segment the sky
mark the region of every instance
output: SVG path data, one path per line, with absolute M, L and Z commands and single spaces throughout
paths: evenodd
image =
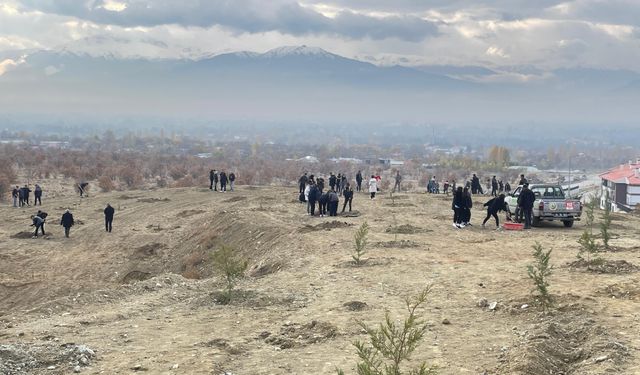
M 225 52 L 246 50 L 260 52 L 286 45 L 308 45 L 322 48 L 337 54 L 381 64 L 511 67 L 519 71 L 581 67 L 640 71 L 640 0 L 630 0 L 301 0 L 0 0 L 0 52 L 37 49 L 60 50 L 121 57 L 170 58 L 197 58 Z M 0 74 L 20 61 L 4 59 L 0 56 Z

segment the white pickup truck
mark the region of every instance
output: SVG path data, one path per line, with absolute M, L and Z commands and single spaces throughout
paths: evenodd
M 553 221 L 555 220 L 562 221 L 565 227 L 572 227 L 575 220 L 579 222 L 582 211 L 581 201 L 578 200 L 566 198 L 563 190 L 560 185 L 548 184 L 532 184 L 528 187 L 534 192 L 536 198 L 532 212 L 532 225 L 537 225 L 542 221 Z M 516 218 L 520 218 L 517 201 L 523 186 L 519 186 L 513 193 L 506 197 L 505 202 L 507 204 L 508 212 Z

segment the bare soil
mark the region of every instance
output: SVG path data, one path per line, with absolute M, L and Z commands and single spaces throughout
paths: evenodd
M 95 192 L 85 199 L 73 194 L 72 181 L 60 181 L 61 188 L 45 194 L 42 208 L 49 213 L 46 238 L 31 239 L 30 217 L 37 209 L 0 206 L 0 341 L 0 374 L 70 374 L 77 367 L 82 374 L 264 374 L 334 374 L 337 367 L 353 375 L 357 360 L 353 341 L 367 339 L 357 322 L 375 325 L 382 321 L 387 310 L 396 321 L 405 315 L 404 299 L 433 284 L 429 302 L 419 312 L 430 327 L 411 360 L 437 365 L 439 374 L 582 374 L 640 374 L 639 292 L 640 276 L 635 265 L 640 263 L 640 216 L 616 214 L 615 251 L 600 254 L 617 272 L 590 272 L 576 262 L 577 241 L 584 228 L 582 222 L 565 229 L 561 223 L 547 223 L 530 231 L 498 231 L 480 228 L 481 204 L 490 198 L 476 197 L 471 227 L 456 230 L 451 224 L 450 199 L 440 195 L 402 194 L 394 207 L 388 198 L 371 201 L 365 192 L 354 197 L 355 216 L 309 217 L 294 188 L 283 195 L 283 188 L 238 186 L 236 192 L 221 193 L 187 188 L 105 193 Z M 212 267 L 210 253 L 223 244 L 233 246 L 249 260 L 249 268 L 228 305 L 214 301 L 225 281 Z M 557 305 L 547 314 L 539 308 L 526 272 L 536 242 L 552 252 L 553 273 L 548 282 Z M 364 265 L 352 264 L 353 234 L 365 220 L 371 225 Z M 58 219 L 67 207 L 82 224 L 71 228 L 71 238 L 65 238 Z M 112 233 L 105 232 L 102 210 L 108 201 L 117 209 Z M 391 226 L 411 229 L 389 233 Z

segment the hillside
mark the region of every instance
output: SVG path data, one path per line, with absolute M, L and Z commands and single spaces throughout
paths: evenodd
M 591 272 L 575 263 L 582 223 L 569 230 L 553 222 L 527 232 L 498 231 L 480 228 L 484 198 L 475 198 L 472 228 L 452 229 L 449 197 L 410 193 L 370 201 L 365 194 L 356 194 L 353 215 L 334 218 L 307 217 L 294 188 L 240 186 L 236 192 L 214 193 L 206 189 L 165 189 L 91 194 L 82 200 L 61 182 L 44 201 L 43 209 L 49 213 L 47 238 L 32 239 L 29 216 L 36 210 L 1 206 L 0 247 L 0 372 L 10 374 L 69 374 L 76 370 L 84 374 L 126 374 L 144 371 L 150 374 L 334 374 L 337 366 L 353 374 L 357 356 L 352 341 L 366 339 L 356 321 L 378 324 L 387 310 L 398 320 L 404 316 L 404 298 L 416 294 L 428 284 L 434 285 L 428 303 L 420 312 L 430 328 L 412 359 L 437 364 L 440 374 L 640 374 L 638 323 L 639 280 L 640 220 L 635 216 L 614 215 L 614 250 L 603 253 L 606 263 Z M 209 253 L 223 244 L 233 246 L 249 259 L 248 277 L 241 281 L 237 298 L 226 306 L 215 302 L 215 292 L 222 287 L 221 277 L 211 270 Z M 536 241 L 553 250 L 550 288 L 558 307 L 547 316 L 535 305 L 526 271 Z M 366 264 L 358 268 L 350 263 L 355 229 L 366 220 L 371 226 Z M 78 222 L 66 240 L 57 221 L 67 206 Z M 102 210 L 108 201 L 116 208 L 113 234 L 104 232 Z M 497 301 L 495 310 L 486 305 Z

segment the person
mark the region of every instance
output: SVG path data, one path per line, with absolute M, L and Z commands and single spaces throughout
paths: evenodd
M 359 170 L 356 175 L 356 191 L 361 192 L 362 190 L 362 185 L 363 177 L 361 171 Z
M 213 190 L 213 181 L 215 177 L 216 172 L 215 169 L 213 169 L 209 171 L 209 190 Z
M 392 192 L 400 191 L 401 187 L 400 188 L 400 184 L 402 180 L 402 176 L 401 176 L 399 171 L 397 171 L 395 178 L 395 183 Z
M 498 182 L 499 186 L 499 193 L 502 193 L 504 190 L 504 185 L 503 180 L 499 180 Z
M 381 186 L 381 179 L 382 179 L 379 173 L 376 176 L 375 174 L 375 178 L 377 182 L 377 190 L 379 193 Z
M 336 185 L 336 177 L 333 172 L 330 173 L 329 182 L 329 186 L 331 190 L 334 190 Z
M 469 190 L 464 188 L 463 192 L 465 200 L 464 210 L 463 217 L 463 222 L 464 226 L 472 226 L 471 222 L 471 209 L 473 206 L 472 196 Z
M 453 221 L 453 226 L 456 228 L 464 228 L 463 220 L 464 214 L 464 210 L 466 202 L 463 189 L 460 185 L 453 193 L 452 208 L 454 212 Z
M 13 206 L 14 207 L 18 207 L 19 201 L 19 187 L 17 186 L 12 190 Z
M 105 228 L 107 232 L 111 233 L 112 231 L 112 224 L 115 211 L 115 209 L 108 203 L 105 209 L 104 208 L 105 222 Z
M 370 199 L 375 199 L 376 191 L 377 193 L 378 189 L 377 185 L 378 181 L 374 175 L 371 175 L 371 179 L 369 181 L 369 185 Z
M 496 228 L 499 229 L 499 220 L 498 213 L 501 211 L 506 211 L 505 194 L 500 194 L 500 195 L 490 200 L 484 204 L 484 207 L 487 207 L 487 215 L 482 224 L 483 229 L 486 223 L 492 215 L 495 219 L 496 223 Z
M 475 195 L 476 194 L 483 194 L 483 192 L 479 177 L 475 174 L 474 173 L 472 178 L 471 185 L 471 193 Z
M 213 188 L 213 191 L 217 191 L 218 182 L 219 180 L 219 176 L 218 171 L 214 169 L 210 173 L 210 181 L 212 181 L 211 184 Z
M 37 238 L 39 230 L 41 230 L 43 236 L 45 235 L 44 224 L 45 220 L 37 215 L 32 215 L 34 216 L 31 216 L 32 221 L 32 225 L 30 225 L 35 227 L 35 230 L 33 238 Z
M 23 207 L 25 205 L 24 200 L 24 192 L 23 188 L 19 188 L 17 185 L 16 187 L 18 190 L 18 199 L 19 197 L 18 203 L 19 207 Z
M 235 173 L 233 172 L 231 172 L 228 177 L 229 181 L 230 189 L 230 191 L 234 191 L 234 185 L 236 177 Z
M 226 188 L 228 180 L 226 173 L 227 172 L 221 171 L 219 175 L 220 185 L 220 191 L 222 192 L 226 192 Z
M 41 217 L 39 218 L 43 219 L 42 228 L 43 236 L 44 234 L 44 226 L 46 222 L 46 219 L 48 215 L 46 212 L 39 210 L 38 210 L 36 214 L 36 216 Z
M 345 173 L 342 174 L 341 187 L 341 191 L 342 193 L 348 184 L 347 178 Z
M 449 192 L 449 182 L 450 181 L 446 180 L 443 185 L 443 191 L 446 196 L 448 196 Z
M 524 174 L 521 174 L 520 177 L 519 184 L 517 185 L 523 185 L 528 184 L 528 180 L 526 179 Z
M 339 199 L 338 195 L 334 189 L 331 189 L 328 194 L 328 200 L 329 216 L 337 216 L 337 211 L 339 203 Z
M 38 205 L 39 202 L 40 206 L 42 205 L 41 199 L 42 195 L 42 188 L 37 184 L 35 185 L 34 194 L 34 206 Z
M 504 187 L 505 189 L 506 194 L 510 194 L 511 190 L 511 184 L 510 186 L 509 182 L 506 182 Z
M 528 183 L 524 184 L 521 192 L 518 198 L 518 206 L 519 206 L 525 222 L 524 229 L 531 229 L 532 213 L 533 206 L 535 201 L 535 195 L 532 190 L 529 189 Z
M 320 217 L 323 217 L 327 215 L 327 211 L 328 201 L 329 192 L 328 191 L 321 194 L 318 200 Z
M 315 216 L 315 211 L 316 203 L 319 199 L 320 193 L 314 181 L 311 181 L 308 196 L 308 207 L 309 205 L 308 211 L 310 215 L 311 216 Z
M 344 213 L 348 202 L 349 208 L 349 212 L 353 211 L 352 210 L 352 202 L 354 193 L 352 188 L 351 188 L 350 184 L 347 183 L 343 192 L 344 201 L 342 211 L 340 212 Z
M 31 190 L 29 189 L 28 185 L 24 185 L 23 189 L 22 187 L 23 195 L 23 203 L 27 205 L 28 206 L 30 206 L 29 199 L 30 194 Z
M 318 188 L 321 193 L 324 191 L 325 187 L 325 182 L 324 178 L 320 177 L 318 177 L 316 183 L 316 184 Z
M 64 214 L 62 216 L 61 220 L 60 225 L 64 227 L 65 235 L 66 238 L 69 238 L 70 230 L 71 228 L 74 224 L 74 219 L 72 214 L 69 209 L 66 209 Z
M 493 197 L 497 197 L 498 195 L 498 182 L 495 175 L 492 177 L 491 184 L 491 194 Z
M 308 214 L 310 212 L 309 201 L 309 195 L 311 187 L 311 184 L 308 182 L 305 187 L 304 191 L 301 196 L 303 198 L 302 202 L 307 202 L 307 210 Z
M 341 187 L 342 179 L 342 175 L 340 172 L 337 176 L 336 181 L 336 189 L 335 189 L 338 194 L 341 194 Z
M 307 172 L 303 172 L 305 173 L 300 177 L 298 181 L 299 185 L 299 191 L 300 193 L 304 193 L 305 188 L 308 182 L 308 179 Z
M 78 184 L 79 193 L 81 198 L 86 195 L 87 191 L 86 190 L 89 184 L 90 183 L 84 182 L 82 182 Z

